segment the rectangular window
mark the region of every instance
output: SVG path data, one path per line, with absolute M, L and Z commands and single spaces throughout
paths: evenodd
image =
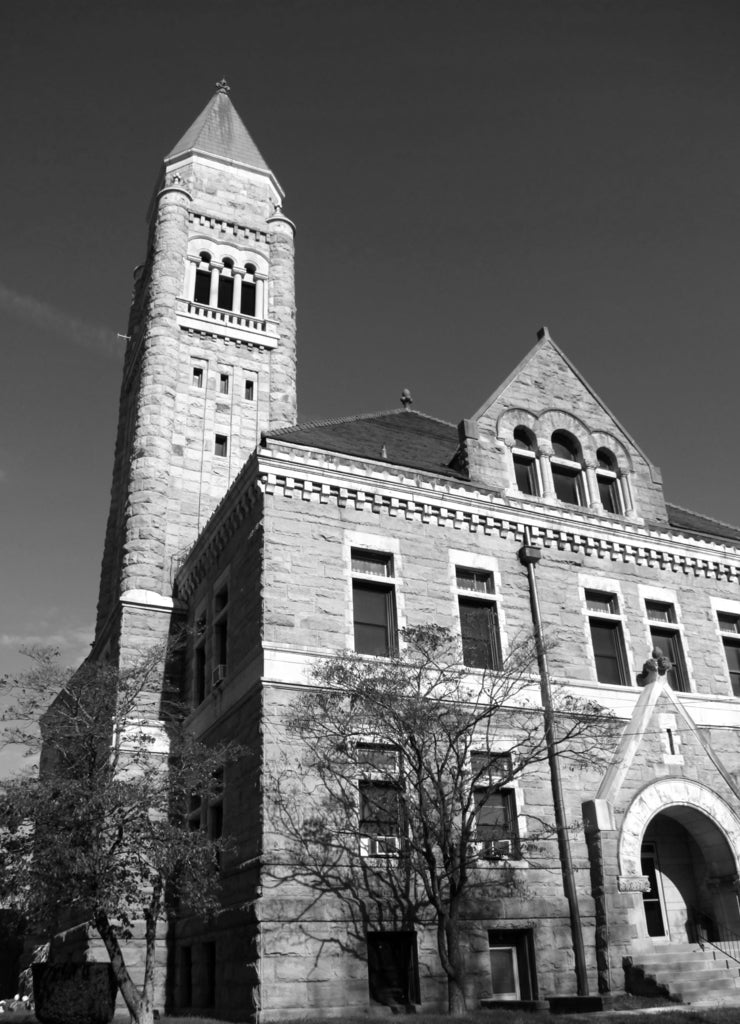
M 230 379 L 228 374 L 222 373 L 219 376 L 219 393 L 224 394 L 228 394 L 229 392 Z
M 535 496 L 539 494 L 536 463 L 536 457 L 534 453 L 514 452 L 513 457 L 516 482 L 518 490 L 523 494 Z
M 587 590 L 585 594 L 587 607 L 589 614 L 589 624 L 597 678 L 600 683 L 616 685 L 629 685 L 629 677 L 622 625 L 617 596 L 611 593 Z
M 228 440 L 226 435 L 215 434 L 215 446 L 214 451 L 216 456 L 222 457 L 226 457 L 228 450 Z
M 202 801 L 198 794 L 193 793 L 190 797 L 189 807 L 187 815 L 187 824 L 188 830 L 192 832 L 199 831 L 202 825 Z
M 204 614 L 198 618 L 195 628 L 194 671 L 193 706 L 198 706 L 205 699 L 207 692 L 207 680 L 206 641 L 206 619 Z
M 204 371 L 202 367 L 193 367 L 192 372 L 192 386 L 199 389 L 203 389 L 204 379 Z
M 390 856 L 399 853 L 401 833 L 401 805 L 399 785 L 399 753 L 394 747 L 372 744 L 359 744 L 357 748 L 357 763 L 362 776 L 359 783 L 359 818 L 360 848 L 362 856 Z
M 614 514 L 622 514 L 622 507 L 619 482 L 615 474 L 601 471 L 597 473 L 597 478 L 600 500 L 605 511 Z
M 538 994 L 536 982 L 533 933 L 531 929 L 489 930 L 489 949 L 493 998 L 501 1000 L 530 1000 L 537 999 Z
M 393 560 L 391 555 L 359 549 L 352 549 L 352 591 L 355 652 L 389 657 L 396 651 L 395 587 L 393 581 Z
M 685 692 L 689 691 L 687 674 L 680 631 L 678 626 L 675 608 L 672 603 L 660 601 L 646 601 L 645 605 L 649 624 L 652 648 L 659 648 L 662 653 L 673 664 L 667 674 L 668 682 L 672 689 Z
M 225 679 L 227 674 L 228 654 L 228 606 L 229 594 L 227 586 L 223 586 L 216 593 L 214 597 L 213 657 L 214 666 L 211 680 L 212 688 L 220 685 Z
M 553 481 L 556 497 L 560 500 L 567 503 L 580 506 L 586 505 L 582 473 L 582 468 L 576 463 L 560 463 L 551 458 L 551 465 Z
M 740 697 L 740 615 L 718 612 L 718 622 L 721 633 L 724 650 L 733 693 L 736 697 Z
M 500 669 L 502 664 L 497 603 L 492 572 L 456 567 L 456 578 L 463 658 L 463 663 L 469 667 L 484 669 Z
M 472 752 L 471 757 L 471 772 L 474 784 L 474 793 L 476 820 L 476 841 L 480 846 L 479 856 L 489 859 L 505 859 L 519 856 L 519 841 L 517 823 L 516 796 L 513 787 L 505 785 L 506 780 L 512 777 L 512 760 L 509 754 L 494 754 L 487 752 Z
M 254 380 L 245 380 L 245 390 L 244 394 L 245 400 L 250 401 L 254 400 Z
M 216 968 L 217 964 L 216 947 L 216 943 L 212 941 L 203 943 L 203 962 L 204 966 L 203 983 L 203 995 L 202 1008 L 215 1008 L 216 1004 Z
M 183 946 L 180 950 L 180 999 L 179 1001 L 181 1008 L 188 1008 L 192 1007 L 193 999 L 192 956 L 192 946 Z

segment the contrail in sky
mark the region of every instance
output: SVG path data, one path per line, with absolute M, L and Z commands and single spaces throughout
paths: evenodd
M 0 307 L 20 319 L 37 327 L 48 331 L 86 349 L 117 357 L 122 357 L 124 343 L 112 330 L 86 322 L 32 296 L 17 292 L 0 283 Z

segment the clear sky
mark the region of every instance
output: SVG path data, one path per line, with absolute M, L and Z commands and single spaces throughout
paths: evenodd
M 531 347 L 543 323 L 663 473 L 668 500 L 731 522 L 740 522 L 736 461 L 738 350 L 738 184 L 740 180 L 740 5 L 734 0 L 191 0 L 56 2 L 4 3 L 0 12 L 3 236 L 0 258 L 0 320 L 4 360 L 0 409 L 0 672 L 16 670 L 18 647 L 35 639 L 57 642 L 70 663 L 83 656 L 91 640 L 109 492 L 122 352 L 133 268 L 145 255 L 145 214 L 160 161 L 208 101 L 222 75 L 231 82 L 231 98 L 287 194 L 285 211 L 298 224 L 299 408 L 302 419 L 397 407 L 401 388 L 410 387 L 417 409 L 453 422 L 472 414 Z

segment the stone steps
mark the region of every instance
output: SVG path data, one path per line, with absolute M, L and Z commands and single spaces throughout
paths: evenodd
M 645 983 L 666 991 L 671 999 L 685 1003 L 711 1002 L 740 1004 L 740 964 L 722 955 L 720 950 L 702 949 L 698 944 L 679 943 L 675 944 L 646 947 L 634 951 L 632 969 L 642 973 Z

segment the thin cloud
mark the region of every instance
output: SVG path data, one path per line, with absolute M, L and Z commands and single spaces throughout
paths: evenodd
M 86 349 L 95 351 L 113 357 L 120 357 L 123 343 L 111 329 L 91 324 L 33 296 L 20 293 L 0 283 L 0 308 L 36 327 L 50 332 Z

